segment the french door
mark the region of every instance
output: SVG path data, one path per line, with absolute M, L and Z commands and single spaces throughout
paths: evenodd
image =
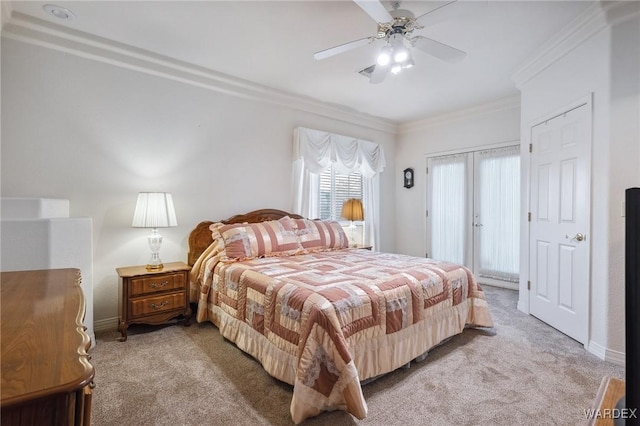
M 427 158 L 427 257 L 465 265 L 471 269 L 481 283 L 489 284 L 516 289 L 519 275 L 520 180 L 520 156 L 519 145 Z

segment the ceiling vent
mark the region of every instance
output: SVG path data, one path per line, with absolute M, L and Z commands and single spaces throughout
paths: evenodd
M 359 74 L 365 77 L 370 78 L 372 74 L 375 69 L 375 64 L 374 64 L 359 71 L 358 72 Z

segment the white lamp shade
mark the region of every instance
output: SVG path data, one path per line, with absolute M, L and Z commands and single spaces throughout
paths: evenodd
M 132 224 L 132 227 L 152 228 L 171 227 L 177 226 L 177 221 L 172 197 L 170 193 L 156 192 L 139 192 Z

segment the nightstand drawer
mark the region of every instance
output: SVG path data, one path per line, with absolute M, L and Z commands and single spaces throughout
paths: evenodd
M 131 284 L 129 288 L 130 296 L 135 296 L 152 293 L 168 291 L 185 288 L 185 283 L 184 281 L 185 273 L 178 273 L 176 274 L 165 274 L 157 276 L 150 276 L 135 278 L 131 279 Z
M 179 309 L 183 309 L 184 311 L 186 301 L 185 298 L 185 292 L 178 292 L 156 297 L 152 297 L 135 300 L 130 300 L 130 312 L 132 318 L 140 316 L 159 313 Z

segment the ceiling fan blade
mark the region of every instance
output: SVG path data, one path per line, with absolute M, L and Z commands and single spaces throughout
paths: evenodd
M 372 19 L 378 23 L 383 23 L 392 22 L 393 18 L 390 14 L 381 3 L 377 0 L 353 0 L 356 4 L 366 12 Z
M 315 53 L 313 57 L 317 60 L 321 60 L 353 49 L 372 43 L 373 37 L 369 37 L 357 40 L 356 40 L 324 50 Z
M 423 26 L 427 27 L 446 20 L 453 19 L 459 16 L 469 14 L 476 12 L 487 4 L 486 0 L 482 1 L 464 1 L 454 0 L 415 18 L 417 23 Z
M 442 60 L 449 62 L 458 62 L 462 60 L 466 57 L 467 53 L 458 49 L 423 36 L 416 36 L 411 41 L 412 45 L 426 53 Z
M 371 74 L 369 83 L 372 84 L 377 84 L 383 82 L 387 75 L 389 71 L 389 67 L 387 66 L 381 66 L 377 64 L 373 66 L 374 68 Z

